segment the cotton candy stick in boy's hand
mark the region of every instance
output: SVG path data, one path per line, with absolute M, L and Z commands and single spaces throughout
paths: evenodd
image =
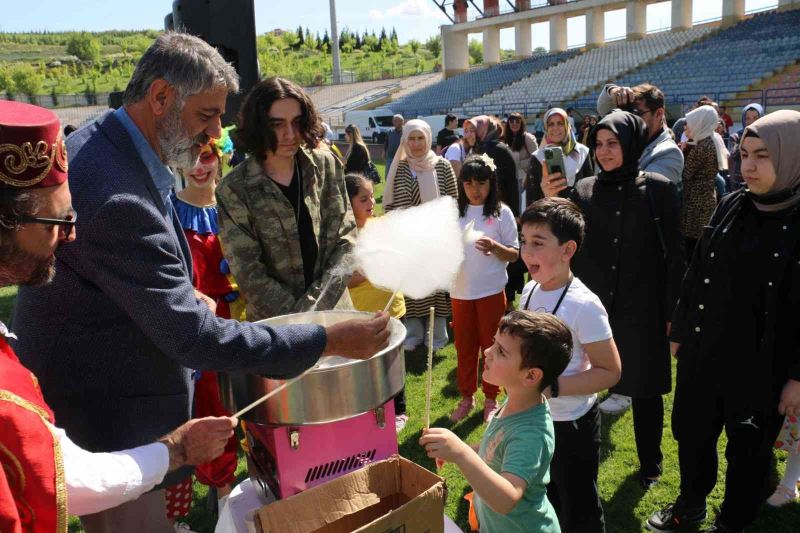
M 432 386 L 432 374 L 433 352 L 433 343 L 435 314 L 435 307 L 430 307 L 429 311 L 428 334 L 428 348 L 427 371 L 426 389 L 425 408 L 425 429 L 430 429 L 430 424 L 431 392 Z
M 412 298 L 420 299 L 432 295 L 438 290 L 449 290 L 464 257 L 464 242 L 458 219 L 459 215 L 456 201 L 450 197 L 442 197 L 415 207 L 391 212 L 384 216 L 373 219 L 360 231 L 354 252 L 357 267 L 373 285 L 400 292 Z

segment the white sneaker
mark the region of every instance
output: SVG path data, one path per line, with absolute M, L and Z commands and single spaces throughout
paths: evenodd
M 630 397 L 618 394 L 611 394 L 604 401 L 600 403 L 599 407 L 600 411 L 606 414 L 612 414 L 616 415 L 625 412 L 631 405 L 631 399 Z
M 793 491 L 780 484 L 776 488 L 775 492 L 766 500 L 766 503 L 772 507 L 780 507 L 789 503 L 791 503 L 797 500 L 799 495 L 797 489 Z
M 408 415 L 402 414 L 396 416 L 396 433 L 399 433 L 398 434 L 402 431 L 409 419 Z
M 176 522 L 173 524 L 174 530 L 175 528 L 176 533 L 196 533 L 195 531 L 191 530 L 190 526 L 188 524 L 181 522 Z

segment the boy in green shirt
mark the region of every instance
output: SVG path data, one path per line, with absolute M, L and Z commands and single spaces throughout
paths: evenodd
M 549 467 L 554 449 L 554 430 L 549 408 L 542 393 L 566 369 L 572 349 L 572 335 L 564 322 L 550 314 L 515 310 L 502 318 L 493 346 L 485 352 L 483 380 L 506 389 L 507 400 L 490 422 L 478 448 L 469 446 L 447 429 L 433 428 L 424 431 L 420 441 L 428 456 L 436 459 L 437 467 L 448 461 L 457 465 L 475 492 L 473 502 L 482 532 L 495 533 L 519 532 L 534 533 L 561 533 L 558 520 L 546 494 L 546 486 L 549 481 Z

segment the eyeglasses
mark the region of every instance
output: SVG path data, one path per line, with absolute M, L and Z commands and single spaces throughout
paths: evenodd
M 47 225 L 54 225 L 59 227 L 59 237 L 66 239 L 71 237 L 74 232 L 77 219 L 77 214 L 74 210 L 62 219 L 47 218 L 30 216 L 23 216 L 18 219 L 21 222 L 33 223 Z
M 655 111 L 647 109 L 643 110 L 642 110 L 635 108 L 631 111 L 631 112 L 641 118 L 648 113 L 652 113 Z

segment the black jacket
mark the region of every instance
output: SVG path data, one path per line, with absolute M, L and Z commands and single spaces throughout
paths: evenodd
M 484 150 L 487 155 L 492 158 L 497 167 L 496 171 L 501 201 L 510 207 L 516 218 L 520 215 L 519 188 L 516 171 L 516 165 L 509 147 L 505 143 L 495 140 L 490 140 L 484 144 Z
M 345 164 L 345 173 L 353 172 L 367 175 L 369 168 L 369 164 L 370 160 L 368 152 L 366 148 L 360 144 L 354 143 L 350 152 L 350 154 Z
M 781 390 L 787 379 L 800 380 L 800 326 L 798 320 L 800 305 L 800 207 L 776 214 L 758 212 L 745 191 L 737 191 L 723 198 L 699 241 L 682 286 L 679 302 L 674 313 L 671 340 L 681 343 L 678 355 L 678 387 L 724 385 L 732 411 L 742 413 L 775 412 Z
M 671 367 L 666 327 L 673 310 L 681 280 L 685 270 L 684 243 L 679 231 L 679 202 L 675 185 L 659 174 L 640 173 L 637 178 L 619 182 L 598 180 L 596 176 L 577 181 L 569 196 L 582 208 L 586 223 L 585 241 L 571 263 L 573 271 L 601 300 L 609 315 L 610 324 L 622 361 L 622 377 L 612 391 L 634 397 L 650 397 L 666 393 L 671 389 Z M 659 218 L 663 243 L 656 225 L 655 217 Z

